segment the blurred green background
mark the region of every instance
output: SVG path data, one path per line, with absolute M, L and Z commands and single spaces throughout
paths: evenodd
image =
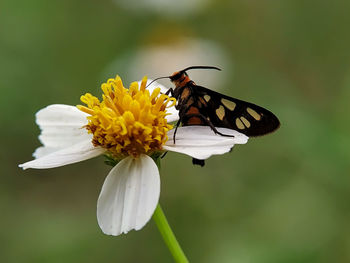
M 222 67 L 222 72 L 206 71 L 203 78 L 190 74 L 198 83 L 232 96 L 265 106 L 279 116 L 282 125 L 278 132 L 265 137 L 250 140 L 247 145 L 235 147 L 231 153 L 210 158 L 204 168 L 192 166 L 190 157 L 170 152 L 162 163 L 162 178 L 161 203 L 176 234 L 191 262 L 279 263 L 284 262 L 350 262 L 350 182 L 349 177 L 350 133 L 350 1 L 305 1 L 299 0 L 277 1 L 227 1 L 223 0 L 169 1 L 111 1 L 46 1 L 42 0 L 24 1 L 2 0 L 0 4 L 0 109 L 1 113 L 0 242 L 0 262 L 173 262 L 152 220 L 144 229 L 116 237 L 104 236 L 96 223 L 96 201 L 103 182 L 110 168 L 103 164 L 103 157 L 60 168 L 45 170 L 20 170 L 17 165 L 31 159 L 32 152 L 40 145 L 37 139 L 39 131 L 34 121 L 35 112 L 51 103 L 79 104 L 79 97 L 86 92 L 100 95 L 100 84 L 117 73 L 128 83 L 145 75 L 155 78 L 190 65 L 204 64 Z

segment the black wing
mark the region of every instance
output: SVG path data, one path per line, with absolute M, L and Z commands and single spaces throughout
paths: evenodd
M 201 103 L 199 110 L 202 115 L 206 116 L 215 127 L 222 127 L 236 130 L 248 136 L 261 136 L 272 132 L 279 128 L 280 123 L 277 117 L 270 111 L 252 103 L 247 102 L 227 96 L 203 87 L 192 84 L 192 91 L 196 101 Z

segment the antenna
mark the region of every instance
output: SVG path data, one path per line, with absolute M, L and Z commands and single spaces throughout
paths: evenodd
M 217 67 L 211 66 L 191 66 L 189 67 L 184 69 L 180 72 L 186 72 L 187 70 L 196 69 L 213 69 L 221 71 L 221 69 Z
M 178 72 L 182 73 L 180 74 L 184 73 L 189 70 L 194 69 L 213 69 L 221 71 L 221 69 L 217 67 L 211 66 L 191 66 L 189 67 L 188 67 Z M 168 76 L 164 77 L 160 77 L 153 80 L 145 87 L 151 86 L 150 85 L 157 80 L 161 79 L 170 78 L 170 80 L 172 76 Z
M 167 77 L 159 77 L 151 81 L 146 87 L 146 88 L 152 84 L 154 82 L 160 79 L 169 78 L 171 77 L 169 76 L 165 76 Z

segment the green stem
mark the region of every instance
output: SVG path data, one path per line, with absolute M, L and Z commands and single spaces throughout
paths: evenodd
M 189 262 L 179 244 L 174 234 L 169 225 L 161 207 L 159 203 L 153 215 L 153 219 L 155 222 L 164 240 L 164 241 L 168 247 L 176 263 L 187 263 Z

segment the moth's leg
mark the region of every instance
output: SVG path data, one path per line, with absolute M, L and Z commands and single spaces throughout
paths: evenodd
M 175 126 L 176 126 L 175 129 L 173 136 L 173 141 L 175 145 L 175 140 L 176 134 L 178 127 L 179 126 L 181 122 L 181 117 L 177 122 Z
M 197 117 L 201 119 L 203 121 L 213 130 L 215 134 L 218 134 L 222 136 L 229 137 L 236 137 L 233 135 L 224 134 L 220 132 L 219 132 L 211 122 L 211 121 L 206 118 L 201 114 L 190 114 L 186 115 L 186 118 Z M 186 124 L 185 126 L 187 126 Z
M 169 88 L 165 94 L 166 95 L 172 94 L 171 95 L 173 98 L 174 96 L 174 92 L 173 88 Z

